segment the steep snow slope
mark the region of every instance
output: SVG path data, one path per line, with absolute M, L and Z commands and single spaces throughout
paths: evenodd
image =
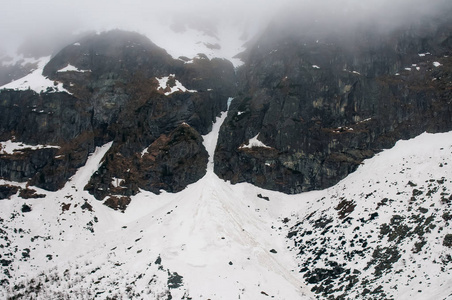
M 60 298 L 83 299 L 99 298 L 188 299 L 310 299 L 334 296 L 338 299 L 378 298 L 393 299 L 448 299 L 452 293 L 451 257 L 452 231 L 450 226 L 452 181 L 450 159 L 452 151 L 452 132 L 441 134 L 424 134 L 412 140 L 399 142 L 393 149 L 385 151 L 367 161 L 354 173 L 330 189 L 297 195 L 289 195 L 263 190 L 248 184 L 231 185 L 219 179 L 213 172 L 213 155 L 219 128 L 226 115 L 224 112 L 214 125 L 212 132 L 204 137 L 204 143 L 210 155 L 208 170 L 204 178 L 179 193 L 173 194 L 163 192 L 159 195 L 143 192 L 135 196 L 125 213 L 111 210 L 83 190 L 83 186 L 97 169 L 111 143 L 97 150 L 61 191 L 48 192 L 32 187 L 45 198 L 23 199 L 16 194 L 0 202 L 0 262 L 2 266 L 0 295 L 4 297 L 27 295 L 40 299 Z M 25 190 L 25 186 L 9 182 Z
M 248 185 L 233 186 L 217 178 L 213 172 L 213 153 L 219 128 L 226 114 L 216 121 L 211 133 L 203 138 L 211 157 L 206 177 L 177 194 L 163 193 L 159 195 L 143 192 L 133 198 L 131 204 L 124 214 L 111 210 L 82 190 L 89 177 L 96 169 L 110 145 L 106 145 L 92 156 L 86 166 L 77 173 L 62 191 L 51 193 L 39 190 L 46 198 L 25 200 L 16 196 L 0 202 L 2 220 L 2 263 L 10 276 L 2 275 L 6 288 L 2 293 L 7 296 L 34 293 L 41 298 L 70 296 L 91 298 L 96 295 L 100 298 L 119 296 L 153 299 L 172 295 L 173 299 L 178 299 L 191 297 L 195 299 L 264 299 L 271 296 L 277 299 L 311 299 L 302 279 L 296 270 L 296 263 L 286 247 L 284 235 L 276 230 L 282 224 L 274 203 L 255 196 L 262 190 Z M 23 203 L 32 208 L 30 212 L 22 212 Z
M 423 134 L 409 141 L 399 141 L 392 149 L 384 151 L 372 159 L 368 160 L 355 172 L 333 187 L 324 191 L 300 195 L 300 200 L 305 206 L 296 214 L 291 216 L 289 236 L 293 241 L 293 248 L 300 263 L 300 270 L 319 298 L 334 295 L 334 299 L 377 299 L 452 299 L 452 229 L 451 225 L 452 189 L 452 132 L 438 134 Z

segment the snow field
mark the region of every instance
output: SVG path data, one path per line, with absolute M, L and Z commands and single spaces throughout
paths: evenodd
M 452 278 L 449 260 L 452 253 L 450 246 L 445 245 L 447 236 L 451 233 L 448 217 L 451 210 L 450 200 L 452 189 L 450 158 L 452 151 L 452 132 L 437 134 L 423 134 L 409 141 L 399 141 L 392 149 L 383 151 L 371 159 L 365 161 L 361 167 L 335 186 L 324 191 L 305 202 L 308 206 L 301 210 L 295 219 L 289 223 L 293 226 L 290 230 L 299 261 L 306 278 L 312 281 L 317 288 L 327 286 L 314 274 L 331 270 L 335 263 L 344 271 L 335 277 L 328 293 L 338 296 L 343 294 L 345 286 L 353 280 L 348 274 L 355 274 L 358 281 L 349 288 L 348 295 L 353 298 L 372 299 L 376 297 L 395 299 L 448 299 L 452 293 L 450 286 Z M 362 293 L 368 288 L 367 297 Z M 378 292 L 380 286 L 384 294 Z
M 443 245 L 444 236 L 452 232 L 443 217 L 450 209 L 450 205 L 441 200 L 452 191 L 450 156 L 452 152 L 452 132 L 439 134 L 424 134 L 412 140 L 398 142 L 393 149 L 383 151 L 363 164 L 357 171 L 330 189 L 294 195 L 264 190 L 246 183 L 233 185 L 218 178 L 213 172 L 213 155 L 221 124 L 227 116 L 224 112 L 214 124 L 211 133 L 202 137 L 210 156 L 206 176 L 177 194 L 163 192 L 159 195 L 143 191 L 134 197 L 124 213 L 112 210 L 83 190 L 90 177 L 99 167 L 111 143 L 96 149 L 87 162 L 59 192 L 48 192 L 31 186 L 46 197 L 38 199 L 22 199 L 16 195 L 0 202 L 0 222 L 2 231 L 0 235 L 0 253 L 9 276 L 2 272 L 0 279 L 10 282 L 0 287 L 0 296 L 10 296 L 19 293 L 35 293 L 37 299 L 64 297 L 83 299 L 118 297 L 152 299 L 171 296 L 175 299 L 190 297 L 194 299 L 312 299 L 316 297 L 306 282 L 317 268 L 329 269 L 331 262 L 340 264 L 344 269 L 359 270 L 358 283 L 349 292 L 351 298 L 361 298 L 364 288 L 374 290 L 381 285 L 387 296 L 396 299 L 446 299 L 452 292 L 451 266 L 443 262 L 452 251 Z M 377 276 L 377 269 L 384 266 L 382 258 L 374 255 L 377 248 L 383 253 L 395 253 L 399 258 Z M 346 281 L 337 280 L 331 294 L 338 296 L 345 291 L 339 289 Z M 416 222 L 426 224 L 422 234 L 414 229 Z M 407 229 L 407 235 L 398 237 L 392 233 Z M 30 212 L 20 211 L 24 203 L 32 207 Z M 331 256 L 317 255 L 324 249 Z M 404 218 L 397 224 L 395 214 Z M 21 185 L 5 181 L 1 184 Z M 268 201 L 256 195 L 268 196 Z M 389 228 L 384 234 L 382 228 Z M 419 252 L 412 250 L 421 247 Z M 306 266 L 307 270 L 299 273 Z
M 8 228 L 24 228 L 23 238 L 9 231 L 8 236 L 17 249 L 30 249 L 30 258 L 21 262 L 20 251 L 7 255 L 15 258 L 11 265 L 11 283 L 27 282 L 29 287 L 32 279 L 44 286 L 40 295 L 63 293 L 75 295 L 102 293 L 97 295 L 101 299 L 118 295 L 133 295 L 152 299 L 169 292 L 175 300 L 187 295 L 194 298 L 231 299 L 266 299 L 268 295 L 280 299 L 310 299 L 308 291 L 303 289 L 304 284 L 297 274 L 295 261 L 286 248 L 284 235 L 275 230 L 280 222 L 269 215 L 272 211 L 270 203 L 255 196 L 266 192 L 249 185 L 233 186 L 219 179 L 213 172 L 213 154 L 219 128 L 226 116 L 224 112 L 214 125 L 212 133 L 203 137 L 210 156 L 208 171 L 204 178 L 177 194 L 163 193 L 157 195 L 144 191 L 134 197 L 125 213 L 119 213 L 106 207 L 82 189 L 92 174 L 96 171 L 111 143 L 97 149 L 89 159 L 85 167 L 81 168 L 61 191 L 52 193 L 37 189 L 39 193 L 45 193 L 47 198 L 26 200 L 13 196 L 11 200 L 2 200 L 2 217 L 8 218 L 9 214 L 19 214 L 16 218 L 6 220 Z M 171 288 L 170 279 L 175 274 L 182 277 L 182 285 Z M 20 214 L 20 208 L 24 202 L 33 207 L 31 212 Z M 46 282 L 44 276 L 56 278 L 53 286 Z M 80 208 L 88 202 L 92 211 Z M 14 293 L 14 283 L 11 288 L 5 293 Z M 42 236 L 31 242 L 30 237 Z M 62 209 L 66 204 L 71 204 L 67 210 Z

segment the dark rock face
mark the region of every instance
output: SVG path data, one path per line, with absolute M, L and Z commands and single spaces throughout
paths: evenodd
M 65 87 L 78 98 L 87 99 L 92 107 L 92 122 L 94 128 L 106 128 L 128 117 L 136 110 L 145 105 L 155 105 L 154 110 L 160 109 L 161 115 L 168 112 L 159 106 L 166 98 L 180 97 L 180 93 L 175 93 L 167 97 L 163 97 L 163 90 L 157 91 L 158 83 L 157 79 L 175 73 L 175 79 L 183 83 L 186 88 L 200 93 L 187 93 L 184 99 L 185 103 L 183 109 L 191 109 L 178 114 L 185 113 L 176 117 L 184 120 L 188 116 L 197 122 L 196 127 L 203 135 L 211 129 L 211 123 L 219 112 L 226 109 L 226 102 L 223 97 L 231 95 L 234 90 L 235 80 L 233 67 L 230 62 L 219 59 L 195 59 L 193 63 L 186 64 L 181 60 L 174 60 L 166 52 L 141 35 L 134 33 L 118 31 L 111 31 L 102 34 L 84 38 L 78 42 L 63 49 L 45 66 L 43 74 L 50 78 L 64 83 Z M 83 72 L 57 72 L 69 65 L 74 66 Z M 106 130 L 105 134 L 109 137 L 113 135 L 112 130 Z M 159 101 L 148 101 L 161 95 Z M 173 120 L 173 124 L 167 125 L 174 127 L 174 123 L 181 120 Z
M 207 154 L 201 143 L 202 139 L 200 135 L 208 133 L 216 116 L 226 109 L 228 97 L 235 93 L 236 84 L 234 68 L 230 62 L 220 59 L 196 58 L 190 63 L 174 59 L 146 38 L 138 34 L 120 31 L 113 31 L 86 37 L 60 51 L 44 68 L 43 75 L 55 81 L 61 82 L 70 93 L 49 91 L 39 94 L 32 91 L 20 91 L 4 90 L 0 91 L 1 112 L 5 117 L 0 120 L 0 140 L 6 141 L 10 139 L 32 145 L 46 144 L 60 147 L 25 151 L 10 155 L 0 155 L 1 177 L 16 181 L 27 181 L 34 185 L 50 190 L 60 189 L 79 166 L 84 165 L 89 154 L 98 146 L 114 140 L 113 146 L 106 155 L 102 167 L 89 184 L 87 188 L 101 200 L 108 195 L 109 185 L 114 179 L 108 176 L 125 179 L 126 188 L 116 186 L 117 195 L 130 196 L 142 188 L 157 192 L 161 189 L 177 191 L 204 176 L 207 160 Z M 169 147 L 164 143 L 172 143 L 169 151 L 159 150 L 156 161 L 146 164 L 146 157 L 141 158 L 142 151 L 165 137 L 169 139 L 160 146 Z M 111 201 L 112 205 L 122 210 L 126 201 Z M 177 81 L 187 88 L 170 93 Z M 166 86 L 160 87 L 159 79 L 168 78 Z M 73 70 L 61 71 L 71 65 Z M 126 167 L 120 169 L 116 163 Z M 147 174 L 145 178 L 137 173 Z
M 19 187 L 10 185 L 0 185 L 0 200 L 6 199 L 17 193 L 17 192 L 19 189 Z
M 452 129 L 451 87 L 452 51 L 451 23 L 439 19 L 385 33 L 363 29 L 340 35 L 306 32 L 289 34 L 277 26 L 272 27 L 244 54 L 245 64 L 239 71 L 239 95 L 231 104 L 229 115 L 221 129 L 215 156 L 215 173 L 233 183 L 246 181 L 265 188 L 294 193 L 331 186 L 355 170 L 362 161 L 384 148 L 391 147 L 397 140 L 412 137 L 424 131 L 438 132 Z M 102 34 L 87 36 L 61 50 L 45 67 L 42 75 L 62 83 L 68 92 L 56 92 L 50 87 L 47 92 L 0 90 L 0 108 L 4 117 L 0 120 L 0 141 L 13 140 L 33 145 L 45 143 L 59 148 L 29 149 L 12 154 L 0 154 L 0 177 L 29 183 L 50 190 L 60 189 L 79 167 L 83 166 L 95 147 L 114 141 L 101 166 L 86 188 L 100 200 L 112 195 L 111 206 L 123 210 L 128 197 L 143 189 L 158 193 L 161 189 L 176 192 L 205 175 L 206 154 L 200 135 L 208 133 L 216 116 L 226 109 L 226 99 L 237 92 L 235 72 L 231 63 L 221 59 L 208 59 L 202 55 L 188 63 L 186 58 L 175 60 L 146 38 L 136 33 L 113 31 Z M 178 83 L 185 85 L 186 90 L 172 91 Z M 255 136 L 259 143 L 247 145 Z
M 202 143 L 202 137 L 194 128 L 186 124 L 182 124 L 168 134 L 163 134 L 159 137 L 141 153 L 135 153 L 130 157 L 120 154 L 120 150 L 114 146 L 106 156 L 104 163 L 94 175 L 86 188 L 99 200 L 103 199 L 109 194 L 130 196 L 138 192 L 139 188 L 157 193 L 161 190 L 172 192 L 177 192 L 185 188 L 187 184 L 195 182 L 205 175 L 208 158 L 208 154 Z
M 215 172 L 221 177 L 234 183 L 246 181 L 262 187 L 287 193 L 294 193 L 331 186 L 356 169 L 360 163 L 382 149 L 393 146 L 397 140 L 410 138 L 425 131 L 434 132 L 452 130 L 451 76 L 452 60 L 448 55 L 452 54 L 451 35 L 452 23 L 436 20 L 384 34 L 376 33 L 364 29 L 338 36 L 333 35 L 287 34 L 279 28 L 271 28 L 245 55 L 246 62 L 239 75 L 240 95 L 233 101 L 227 118 L 221 129 L 215 156 Z M 255 137 L 266 146 L 242 147 Z M 442 66 L 436 67 L 434 62 L 439 62 Z
M 6 140 L 13 136 L 19 141 L 29 144 L 58 144 L 70 142 L 83 132 L 92 131 L 92 126 L 90 122 L 92 116 L 88 109 L 87 111 L 88 102 L 78 99 L 73 96 L 66 93 L 44 93 L 38 94 L 30 90 L 26 91 L 20 91 L 0 90 L 1 109 L 4 114 L 0 121 L 0 136 L 1 140 Z
M 167 136 L 163 134 L 147 148 L 147 152 L 143 155 L 141 163 L 141 168 L 144 172 L 141 176 L 145 189 L 157 192 L 158 189 L 176 192 L 181 190 L 186 187 L 186 183 L 192 183 L 205 175 L 208 158 L 208 154 L 202 143 L 202 138 L 197 131 L 188 125 L 184 124 L 178 127 Z
M 2 90 L 0 94 L 0 108 L 4 116 L 0 121 L 0 140 L 7 140 L 12 139 L 31 145 L 44 144 L 57 145 L 61 148 L 47 148 L 35 150 L 28 149 L 12 154 L 0 154 L 0 172 L 2 177 L 14 181 L 26 181 L 49 190 L 56 190 L 62 187 L 67 178 L 74 174 L 75 170 L 84 164 L 90 152 L 94 151 L 94 132 L 91 122 L 92 114 L 85 109 L 89 102 L 74 97 L 66 93 L 44 93 L 38 94 L 32 91 L 8 91 Z

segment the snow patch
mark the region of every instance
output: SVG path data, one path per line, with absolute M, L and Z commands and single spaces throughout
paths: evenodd
M 50 60 L 52 56 L 47 56 L 39 59 L 37 69 L 25 76 L 8 84 L 1 86 L 0 89 L 26 90 L 32 90 L 38 93 L 45 92 L 65 92 L 70 94 L 63 86 L 62 82 L 53 81 L 42 75 L 43 70 L 45 66 Z
M 159 85 L 157 89 L 157 90 L 161 90 L 166 91 L 164 90 L 170 89 L 169 91 L 164 93 L 167 96 L 175 92 L 187 92 L 194 93 L 198 91 L 194 90 L 190 90 L 185 87 L 180 81 L 176 79 L 173 86 L 169 86 L 168 82 L 170 78 L 174 79 L 175 78 L 175 74 L 169 74 L 171 75 L 165 77 L 159 78 L 156 77 L 157 82 L 158 80 Z
M 15 142 L 11 140 L 6 141 L 0 142 L 0 154 L 8 154 L 10 155 L 21 151 L 22 150 L 36 150 L 49 148 L 53 148 L 57 149 L 61 148 L 59 146 L 43 145 L 29 145 L 19 142 Z
M 81 70 L 76 67 L 72 65 L 68 64 L 67 66 L 57 71 L 58 72 L 66 72 L 71 71 L 84 73 L 85 72 L 91 72 L 91 70 Z
M 358 122 L 357 123 L 357 124 L 370 121 L 371 120 L 373 119 L 371 118 L 367 118 Z
M 239 149 L 250 148 L 256 147 L 265 148 L 271 148 L 271 147 L 266 145 L 260 141 L 258 139 L 259 132 L 256 136 L 251 139 L 246 143 L 240 146 Z
M 392 149 L 386 150 L 367 160 L 353 173 L 331 188 L 321 191 L 301 194 L 303 201 L 293 205 L 300 205 L 298 212 L 291 213 L 293 226 L 287 230 L 294 243 L 293 252 L 297 254 L 300 267 L 304 269 L 304 277 L 312 280 L 311 288 L 318 290 L 320 287 L 342 292 L 347 285 L 347 299 L 448 299 L 452 291 L 450 284 L 452 280 L 450 264 L 443 259 L 452 255 L 452 250 L 444 242 L 452 233 L 449 226 L 452 188 L 451 176 L 452 172 L 449 159 L 452 148 L 452 132 L 447 133 L 431 134 L 425 133 L 411 140 L 399 141 Z M 327 281 L 315 280 L 318 274 L 333 270 L 341 269 L 342 275 L 335 274 L 330 286 Z M 376 291 L 377 287 L 383 292 L 380 296 L 361 297 L 363 288 Z M 348 274 L 358 274 L 356 283 L 349 281 Z M 341 268 L 334 269 L 336 262 Z
M 332 133 L 340 133 L 352 131 L 354 130 L 353 128 L 345 126 L 346 127 L 338 127 L 332 131 L 334 132 Z
M 166 50 L 175 60 L 181 57 L 195 58 L 200 53 L 204 54 L 208 59 L 219 58 L 224 58 L 232 62 L 235 68 L 243 65 L 243 61 L 235 56 L 246 50 L 245 44 L 247 40 L 253 36 L 258 27 L 254 28 L 248 27 L 248 38 L 242 39 L 237 37 L 244 37 L 243 24 L 239 24 L 236 20 L 232 19 L 216 23 L 213 34 L 207 34 L 190 26 L 184 26 L 184 29 L 180 31 L 171 30 L 169 26 L 156 23 L 151 26 L 147 25 L 140 28 L 147 28 L 145 34 L 155 43 Z M 193 59 L 184 63 L 192 63 Z M 213 47 L 210 45 L 219 45 L 219 47 Z
M 434 64 L 433 65 L 436 67 L 438 67 L 442 65 L 442 64 L 436 61 L 432 63 Z
M 148 151 L 149 146 L 147 147 L 143 150 L 141 152 L 141 157 L 142 157 L 149 152 Z

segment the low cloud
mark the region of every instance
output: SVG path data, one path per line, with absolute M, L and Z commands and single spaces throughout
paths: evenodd
M 58 0 L 2 0 L 0 18 L 0 43 L 4 48 L 15 47 L 24 41 L 32 39 L 48 42 L 52 40 L 61 41 L 73 34 L 88 30 L 100 31 L 115 28 L 137 31 L 143 33 L 156 35 L 159 31 L 152 31 L 156 24 L 170 26 L 177 20 L 187 20 L 186 22 L 203 19 L 218 22 L 222 21 L 242 24 L 248 26 L 263 26 L 271 21 L 294 23 L 300 24 L 298 30 L 305 30 L 301 27 L 315 25 L 326 30 L 333 30 L 345 25 L 350 26 L 366 24 L 383 28 L 390 28 L 434 14 L 452 6 L 450 0 L 366 0 L 284 0 L 278 1 L 250 0 L 246 1 L 240 0 L 219 1 L 205 0 L 170 0 L 166 1 L 120 0 L 115 1 L 97 0 L 62 1 Z

